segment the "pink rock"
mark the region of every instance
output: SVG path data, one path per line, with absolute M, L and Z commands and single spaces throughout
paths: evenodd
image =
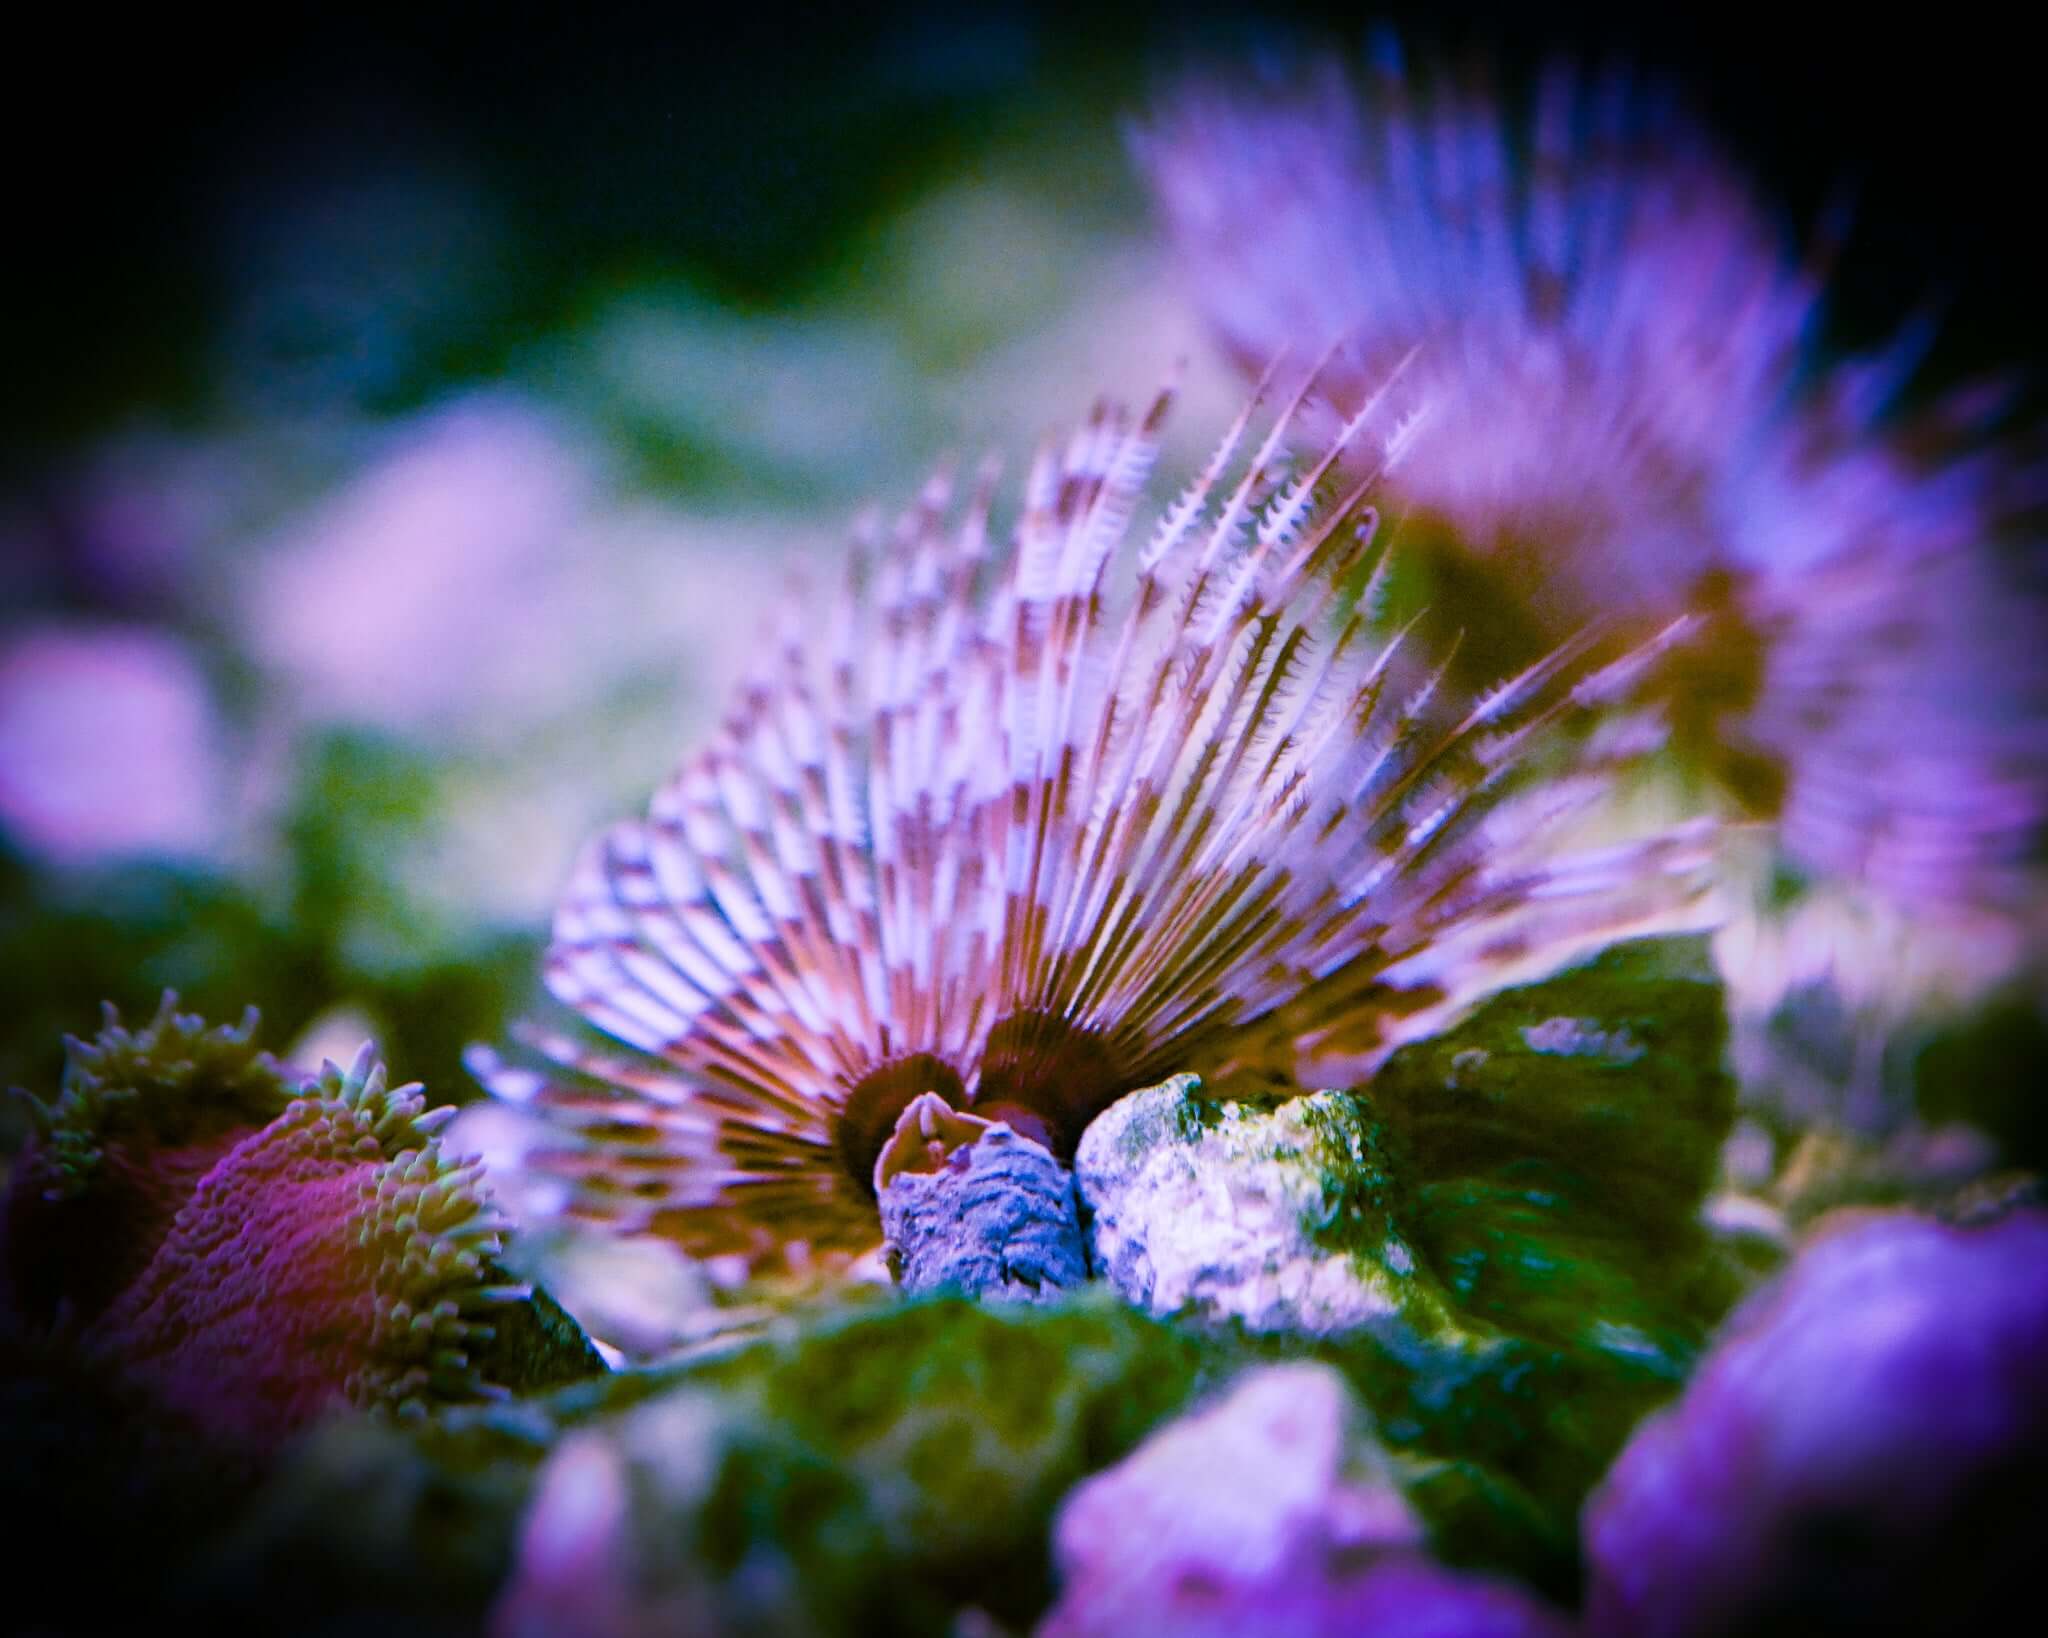
M 1062 1507 L 1054 1536 L 1063 1594 L 1038 1631 L 1038 1638 L 1170 1633 L 1187 1638 L 1330 1638 L 1363 1633 L 1411 1638 L 1535 1638 L 1568 1630 L 1554 1614 L 1514 1586 L 1448 1571 L 1422 1557 L 1423 1533 L 1342 1377 L 1327 1366 L 1300 1362 L 1251 1371 L 1222 1402 L 1158 1431 L 1124 1462 L 1077 1487 Z
M 1998 1629 L 1991 1613 L 2032 1588 L 2048 1523 L 2048 1213 L 2021 1212 L 1983 1229 L 1960 1229 L 1903 1214 L 1853 1217 L 1809 1245 L 1789 1271 L 1736 1315 L 1678 1403 L 1640 1428 L 1586 1508 L 1589 1632 L 1640 1637 L 1771 1632 L 1925 1632 Z

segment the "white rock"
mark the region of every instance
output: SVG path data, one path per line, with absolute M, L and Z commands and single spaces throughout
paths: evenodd
M 1349 1094 L 1326 1092 L 1298 1097 L 1270 1110 L 1235 1104 L 1203 1107 L 1190 1096 L 1199 1081 L 1186 1075 L 1121 1099 L 1087 1128 L 1075 1158 L 1076 1185 L 1087 1222 L 1091 1264 L 1127 1301 L 1161 1315 L 1189 1312 L 1208 1319 L 1240 1318 L 1251 1330 L 1323 1333 L 1402 1323 L 1434 1331 L 1448 1322 L 1435 1291 L 1417 1275 L 1414 1254 L 1379 1213 L 1360 1209 L 1360 1183 L 1369 1187 L 1379 1164 L 1363 1137 L 1362 1112 Z

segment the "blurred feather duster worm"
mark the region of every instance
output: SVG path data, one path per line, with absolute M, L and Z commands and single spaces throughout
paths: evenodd
M 2048 589 L 2019 579 L 2020 546 L 2037 544 L 2043 468 L 1986 440 L 1997 394 L 1962 395 L 1913 419 L 1895 407 L 1925 335 L 1917 329 L 1882 356 L 1827 368 L 1813 361 L 1825 255 L 1796 259 L 1737 173 L 1667 91 L 1555 67 L 1542 77 L 1525 120 L 1482 74 L 1413 76 L 1385 37 L 1362 79 L 1328 62 L 1184 82 L 1133 140 L 1188 285 L 1225 347 L 1248 370 L 1343 343 L 1323 374 L 1338 414 L 1399 358 L 1420 351 L 1409 382 L 1429 417 L 1383 495 L 1404 552 L 1428 567 L 1437 611 L 1481 670 L 1511 667 L 1597 618 L 1651 630 L 1684 613 L 1701 619 L 1661 677 L 1679 748 L 1748 812 L 1780 819 L 1783 848 L 1801 871 L 1861 882 L 1904 906 L 2008 909 L 2019 899 L 2048 814 Z
M 1580 643 L 1552 654 L 1438 721 L 1432 680 L 1410 690 L 1390 681 L 1400 642 L 1376 642 L 1341 591 L 1373 554 L 1369 490 L 1409 436 L 1368 404 L 1299 468 L 1285 458 L 1299 397 L 1252 449 L 1253 402 L 1191 485 L 1128 550 L 1171 394 L 1139 418 L 1107 406 L 1032 467 L 1008 553 L 991 548 L 992 472 L 960 509 L 938 479 L 888 535 L 870 530 L 829 624 L 794 606 L 714 744 L 679 769 L 641 821 L 618 824 L 586 848 L 556 918 L 545 974 L 553 995 L 630 1050 L 595 1046 L 574 1030 L 528 1028 L 523 1058 L 478 1049 L 471 1065 L 495 1093 L 542 1108 L 564 1138 L 528 1162 L 567 1181 L 570 1214 L 764 1267 L 786 1251 L 836 1259 L 877 1245 L 876 1162 L 905 1114 L 930 1122 L 930 1093 L 1069 1155 L 1087 1121 L 1118 1096 L 1190 1065 L 1207 1075 L 1358 1074 L 1502 977 L 1693 901 L 1704 837 L 1686 830 L 1556 857 L 1557 828 L 1661 735 L 1653 718 L 1609 711 L 1656 655 L 1655 642 L 1596 668 Z M 1332 474 L 1353 444 L 1377 451 L 1341 490 Z

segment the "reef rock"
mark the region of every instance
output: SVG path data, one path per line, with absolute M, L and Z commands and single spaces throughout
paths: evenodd
M 1364 1102 L 1344 1092 L 1319 1092 L 1268 1109 L 1199 1100 L 1197 1078 L 1182 1076 L 1121 1099 L 1087 1129 L 1075 1157 L 1076 1186 L 1086 1214 L 1092 1265 L 1127 1301 L 1158 1315 L 1189 1313 L 1210 1319 L 1240 1319 L 1253 1331 L 1341 1332 L 1436 1312 L 1411 1253 L 1387 1214 L 1392 1191 Z
M 1453 1574 L 1421 1559 L 1422 1525 L 1395 1483 L 1391 1461 L 1373 1438 L 1344 1377 L 1326 1365 L 1295 1363 L 1250 1371 L 1221 1402 L 1159 1430 L 1121 1464 L 1079 1485 L 1062 1506 L 1054 1537 L 1063 1595 L 1038 1630 L 1038 1638 L 1076 1638 L 1167 1631 L 1193 1638 L 1319 1638 L 1326 1634 L 1461 1634 L 1476 1638 L 1562 1633 L 1562 1623 L 1512 1586 Z
M 1220 1466 L 1244 1496 L 1221 1493 L 1195 1439 L 1180 1442 L 1185 1464 L 1155 1483 L 1156 1509 L 1185 1509 L 1207 1521 L 1194 1546 L 1286 1542 L 1296 1523 L 1324 1545 L 1289 1586 L 1262 1585 L 1257 1607 L 1233 1601 L 1245 1632 L 1402 1631 L 1528 1630 L 1528 1599 L 1465 1574 L 1511 1574 L 1557 1601 L 1577 1597 L 1577 1507 L 1641 1411 L 1645 1381 L 1634 1360 L 1503 1338 L 1469 1349 L 1392 1347 L 1374 1330 L 1314 1340 L 1156 1321 L 1097 1286 L 1050 1302 L 988 1303 L 945 1296 L 907 1300 L 870 1286 L 787 1307 L 760 1337 L 498 1403 L 451 1406 L 415 1423 L 363 1416 L 329 1421 L 299 1442 L 186 1603 L 198 1625 L 243 1631 L 284 1607 L 320 1610 L 329 1631 L 623 1634 L 667 1632 L 943 1635 L 1030 1632 L 1055 1601 L 1053 1523 L 1065 1499 L 1192 1405 L 1305 1348 L 1322 1364 L 1278 1377 L 1315 1418 L 1297 1435 L 1275 1435 L 1288 1464 L 1256 1466 L 1251 1432 L 1224 1435 Z M 1370 1434 L 1330 1369 L 1373 1411 Z M 1181 1481 L 1204 1488 L 1194 1500 L 1170 1495 Z
M 1323 1091 L 1270 1106 L 1208 1100 L 1191 1075 L 1127 1096 L 1090 1125 L 1074 1161 L 1094 1269 L 1128 1300 L 1153 1312 L 1241 1320 L 1252 1330 L 1326 1334 L 1397 1325 L 1438 1340 L 1503 1332 L 1643 1358 L 1672 1382 L 1748 1275 L 1709 1236 L 1700 1214 L 1733 1113 L 1733 1086 L 1719 1064 L 1725 1032 L 1719 986 L 1697 938 L 1634 940 L 1550 979 L 1500 993 L 1456 1028 L 1398 1050 L 1360 1092 Z
M 360 1416 L 329 1421 L 295 1446 L 189 1606 L 201 1628 L 267 1631 L 279 1607 L 319 1611 L 325 1632 L 496 1632 L 500 1638 L 623 1638 L 623 1634 L 803 1634 L 813 1638 L 943 1638 L 963 1609 L 985 1610 L 1004 1632 L 1025 1632 L 1051 1600 L 1049 1523 L 1063 1495 L 1183 1406 L 1211 1372 L 1234 1373 L 1244 1356 L 1233 1338 L 1190 1338 L 1094 1291 L 1055 1303 L 983 1303 L 947 1297 L 905 1301 L 870 1286 L 786 1317 L 766 1338 L 686 1361 L 592 1377 L 507 1403 L 452 1406 L 418 1423 Z
M 1235 1349 L 1205 1346 L 1095 1294 L 1055 1303 L 985 1304 L 948 1297 L 839 1311 L 718 1360 L 658 1373 L 626 1373 L 563 1390 L 543 1401 L 563 1433 L 540 1474 L 518 1535 L 517 1564 L 491 1619 L 498 1638 L 617 1637 L 656 1633 L 942 1634 L 963 1607 L 987 1610 L 1005 1631 L 1025 1628 L 1047 1604 L 1047 1526 L 1059 1499 L 1096 1466 L 1121 1454 L 1187 1401 L 1206 1368 L 1236 1369 Z
M 626 1638 L 729 1633 L 851 1634 L 890 1630 L 889 1604 L 916 1597 L 885 1587 L 882 1542 L 859 1485 L 842 1470 L 758 1422 L 720 1396 L 683 1387 L 650 1399 L 601 1427 L 575 1433 L 562 1442 L 542 1470 L 519 1534 L 517 1565 L 491 1616 L 493 1638 Z
M 2048 1213 L 2023 1209 L 1990 1226 L 1966 1230 L 1903 1214 L 1852 1217 L 1825 1228 L 1780 1279 L 1738 1312 L 1675 1406 L 1640 1427 L 1585 1510 L 1589 1633 L 1654 1638 L 1743 1633 L 1919 1633 L 2006 1630 L 2007 1611 L 2029 1607 L 2048 1534 Z
M 1755 1274 L 1750 1259 L 1727 1237 L 1711 1233 L 1702 1214 L 1735 1115 L 1735 1088 L 1721 1061 L 1726 1034 L 1723 994 L 1703 939 L 1680 937 L 1629 941 L 1540 983 L 1503 991 L 1455 1029 L 1396 1051 L 1372 1078 L 1368 1097 L 1400 1183 L 1399 1226 L 1465 1322 L 1635 1360 L 1676 1386 L 1709 1331 Z
M 777 1432 L 827 1456 L 858 1477 L 881 1522 L 897 1586 L 971 1590 L 972 1600 L 1004 1623 L 1026 1623 L 1047 1598 L 1046 1526 L 1059 1499 L 1085 1475 L 1128 1451 L 1161 1420 L 1179 1411 L 1224 1349 L 1143 1316 L 1098 1292 L 1049 1303 L 980 1303 L 945 1297 L 882 1305 L 810 1326 L 789 1340 L 764 1343 L 693 1372 L 692 1381 L 742 1395 Z

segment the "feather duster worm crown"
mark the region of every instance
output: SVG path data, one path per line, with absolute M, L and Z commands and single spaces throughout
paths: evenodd
M 541 1106 L 571 1140 L 528 1161 L 567 1180 L 572 1214 L 760 1264 L 782 1249 L 855 1254 L 878 1244 L 874 1164 L 905 1109 L 927 1092 L 1067 1151 L 1113 1098 L 1179 1069 L 1284 1073 L 1302 1058 L 1355 1071 L 1457 1006 L 1506 967 L 1685 899 L 1701 848 L 1690 832 L 1548 862 L 1533 856 L 1541 834 L 1654 737 L 1656 725 L 1619 715 L 1567 740 L 1551 730 L 1601 713 L 1628 690 L 1649 651 L 1594 669 L 1578 648 L 1555 653 L 1441 724 L 1429 696 L 1390 686 L 1392 655 L 1341 591 L 1371 549 L 1370 475 L 1337 492 L 1330 475 L 1379 412 L 1369 404 L 1301 471 L 1282 461 L 1299 398 L 1248 455 L 1257 400 L 1135 550 L 1128 547 L 1171 393 L 1138 419 L 1108 406 L 1031 468 L 1009 553 L 990 548 L 991 474 L 955 518 L 948 484 L 936 479 L 887 538 L 867 540 L 828 634 L 813 643 L 794 611 L 763 675 L 744 688 L 719 737 L 660 790 L 645 820 L 617 825 L 587 846 L 557 914 L 545 972 L 552 993 L 630 1052 L 549 1028 L 523 1032 L 545 1070 L 478 1050 L 471 1063 L 494 1092 Z M 1383 466 L 1408 434 L 1374 435 Z
M 1896 403 L 1929 336 L 1920 324 L 1875 356 L 1829 365 L 1816 348 L 1832 234 L 1797 258 L 1773 215 L 1671 87 L 1558 62 L 1543 69 L 1524 110 L 1482 70 L 1413 69 L 1385 34 L 1357 72 L 1325 59 L 1189 77 L 1164 96 L 1133 142 L 1190 293 L 1228 352 L 1243 366 L 1350 337 L 1324 375 L 1340 404 L 1373 386 L 1392 360 L 1422 349 L 1408 386 L 1429 406 L 1429 423 L 1381 499 L 1438 591 L 1427 647 L 1449 626 L 1468 632 L 1464 660 L 1482 675 L 1511 669 L 1594 620 L 1648 632 L 1685 613 L 1702 618 L 1665 680 L 1680 751 L 1750 813 L 1779 819 L 1782 846 L 1801 870 L 1860 882 L 1903 906 L 2012 908 L 2027 893 L 2048 813 L 2048 590 L 2020 567 L 2040 543 L 2041 461 L 1989 436 L 2000 394 L 1968 391 L 1908 418 Z
M 1544 74 L 1525 124 L 1481 73 L 1412 75 L 1394 39 L 1383 35 L 1362 77 L 1322 59 L 1259 79 L 1194 77 L 1166 97 L 1134 143 L 1189 289 L 1232 358 L 1253 373 L 1283 351 L 1347 341 L 1323 375 L 1340 402 L 1374 386 L 1394 359 L 1423 348 L 1409 385 L 1431 404 L 1431 425 L 1393 490 L 1401 505 L 1428 513 L 1473 552 L 1514 556 L 1538 615 L 1571 631 L 1593 614 L 1675 610 L 1695 579 L 1724 562 L 1714 482 L 1762 452 L 1787 414 L 1821 291 L 1817 268 L 1787 261 L 1778 229 L 1668 90 L 1640 86 L 1620 71 L 1589 80 L 1560 63 Z

